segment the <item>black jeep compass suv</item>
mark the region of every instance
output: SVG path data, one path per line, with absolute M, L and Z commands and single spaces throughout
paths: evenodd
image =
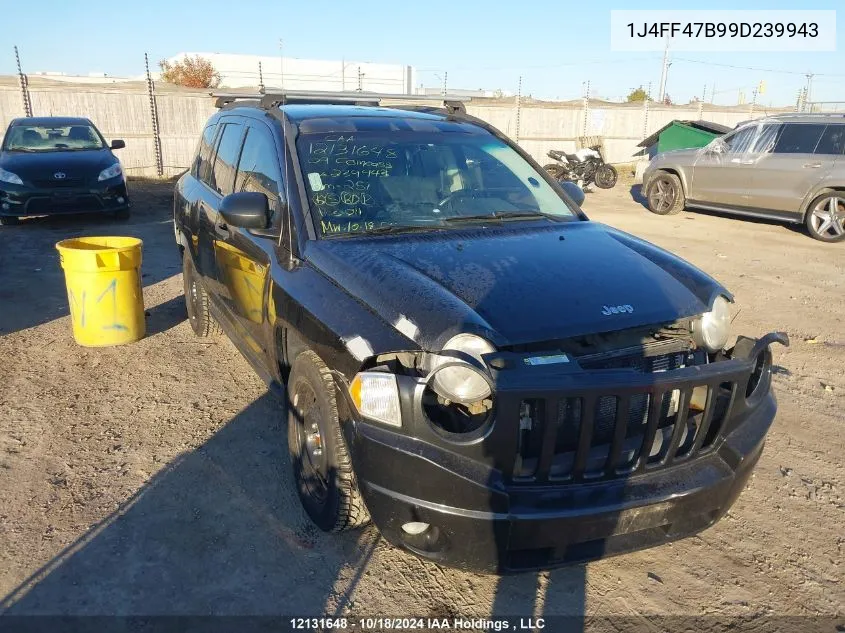
M 772 342 L 788 343 L 783 333 L 756 338 L 729 336 L 732 295 L 715 280 L 673 255 L 631 235 L 591 221 L 533 159 L 494 128 L 466 114 L 461 103 L 446 102 L 444 107 L 379 107 L 379 95 L 286 93 L 242 98 L 222 96 L 201 137 L 193 166 L 178 182 L 174 203 L 174 233 L 183 255 L 185 294 L 191 326 L 201 337 L 224 330 L 283 403 L 296 484 L 304 509 L 322 530 L 337 531 L 374 522 L 388 542 L 449 565 L 501 573 L 558 566 L 659 544 L 706 529 L 724 514 L 747 483 L 777 409 L 771 389 Z

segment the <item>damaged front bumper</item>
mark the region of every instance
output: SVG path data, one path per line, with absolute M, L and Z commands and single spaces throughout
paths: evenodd
M 415 376 L 398 376 L 403 426 L 394 430 L 350 412 L 344 430 L 361 492 L 375 524 L 390 543 L 444 564 L 472 570 L 502 573 L 551 568 L 649 547 L 691 535 L 713 524 L 727 511 L 744 487 L 759 456 L 777 408 L 771 388 L 771 343 L 789 344 L 784 334 L 770 334 L 758 340 L 742 338 L 730 352 L 710 363 L 655 373 L 626 370 L 582 370 L 576 362 L 534 365 L 526 362 L 529 354 L 501 353 L 488 357 L 495 404 L 486 423 L 468 437 L 444 432 L 429 421 L 421 404 L 426 382 Z

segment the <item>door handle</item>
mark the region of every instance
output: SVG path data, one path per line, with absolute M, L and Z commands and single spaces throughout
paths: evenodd
M 823 164 L 819 163 L 805 163 L 802 168 L 821 168 Z

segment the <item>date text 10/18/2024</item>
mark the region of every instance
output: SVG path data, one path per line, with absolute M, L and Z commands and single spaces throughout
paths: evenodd
M 415 630 L 428 631 L 433 630 L 482 631 L 541 631 L 547 627 L 544 618 L 525 617 L 513 620 L 476 618 L 412 618 L 360 617 L 358 618 L 290 618 L 291 630 L 357 630 L 361 631 L 378 630 Z

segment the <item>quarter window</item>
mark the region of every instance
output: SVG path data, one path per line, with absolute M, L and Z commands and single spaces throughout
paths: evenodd
M 792 123 L 783 125 L 784 128 L 774 147 L 773 152 L 777 154 L 786 153 L 813 153 L 825 129 L 826 125 L 816 124 L 798 124 Z
M 222 130 L 217 152 L 208 186 L 224 196 L 232 193 L 238 156 L 240 151 L 243 132 L 243 127 L 240 123 L 227 122 Z
M 827 125 L 815 150 L 814 154 L 837 155 L 842 155 L 845 151 L 845 125 L 839 124 Z

